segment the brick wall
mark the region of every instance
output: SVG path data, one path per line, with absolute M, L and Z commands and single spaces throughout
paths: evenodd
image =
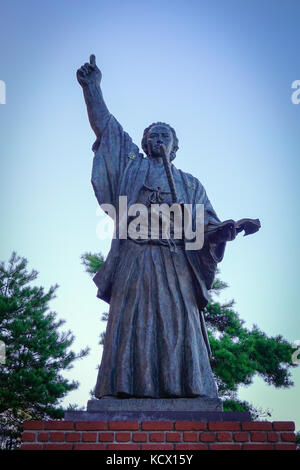
M 21 450 L 160 450 L 288 450 L 296 450 L 294 428 L 294 422 L 240 422 L 234 421 L 230 422 L 222 421 L 217 422 L 183 421 L 145 421 L 141 422 L 135 421 L 48 421 L 25 421 L 23 425 L 22 443 Z

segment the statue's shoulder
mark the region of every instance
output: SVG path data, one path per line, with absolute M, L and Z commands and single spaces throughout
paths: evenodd
M 187 186 L 191 189 L 196 190 L 200 190 L 200 192 L 203 188 L 203 186 L 199 179 L 194 176 L 193 175 L 175 167 L 177 174 Z

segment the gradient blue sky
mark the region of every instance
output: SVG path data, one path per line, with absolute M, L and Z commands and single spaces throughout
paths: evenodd
M 0 170 L 0 213 L 1 227 L 0 260 L 7 260 L 13 250 L 29 260 L 29 266 L 39 271 L 38 284 L 48 287 L 56 283 L 60 285 L 51 307 L 75 334 L 74 350 L 88 345 L 92 348 L 89 357 L 77 363 L 65 376 L 79 380 L 81 386 L 64 400 L 64 404 L 75 403 L 85 407 L 91 389 L 95 384 L 101 351 L 97 338 L 105 326 L 100 320 L 101 312 L 107 311 L 108 305 L 96 298 L 96 288 L 79 261 L 84 251 L 107 253 L 111 242 L 99 240 L 95 230 L 100 219 L 90 180 L 94 135 L 89 126 L 81 90 L 75 78 L 76 69 L 94 53 L 103 74 L 102 88 L 108 107 L 139 146 L 144 127 L 157 120 L 168 122 L 176 129 L 180 146 L 175 163 L 177 167 L 198 177 L 203 184 L 220 219 L 251 217 L 260 219 L 263 227 L 259 233 L 228 244 L 224 261 L 220 264 L 221 278 L 231 286 L 222 295 L 222 300 L 236 299 L 235 307 L 248 326 L 256 324 L 269 335 L 281 334 L 290 341 L 300 339 L 298 287 L 299 267 L 299 188 L 299 136 L 300 106 L 291 103 L 292 82 L 300 78 L 298 43 L 300 38 L 299 20 L 300 4 L 296 1 L 213 1 L 185 0 L 119 1 L 18 1 L 1 1 L 0 22 L 0 79 L 6 81 L 7 103 L 0 106 L 1 151 Z M 258 377 L 250 387 L 240 389 L 239 396 L 271 412 L 273 420 L 295 420 L 300 429 L 299 385 L 300 374 L 298 366 L 293 372 L 295 386 L 288 390 L 271 388 Z

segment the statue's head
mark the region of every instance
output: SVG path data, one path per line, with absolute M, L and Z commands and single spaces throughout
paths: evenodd
M 176 152 L 179 148 L 178 143 L 178 139 L 175 130 L 169 125 L 165 123 L 161 122 L 153 123 L 144 130 L 142 141 L 141 143 L 143 151 L 145 152 L 147 156 L 156 157 L 161 157 L 160 145 L 162 144 L 165 146 L 167 153 L 170 157 L 170 161 L 174 160 L 176 156 Z

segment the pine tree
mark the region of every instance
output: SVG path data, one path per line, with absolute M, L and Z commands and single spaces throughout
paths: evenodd
M 250 403 L 237 399 L 238 386 L 251 384 L 255 375 L 259 375 L 270 385 L 277 387 L 289 387 L 293 385 L 290 369 L 295 366 L 292 361 L 293 346 L 280 335 L 270 338 L 255 325 L 251 329 L 245 328 L 245 323 L 233 309 L 234 301 L 223 304 L 217 301 L 217 297 L 224 288 L 228 287 L 226 283 L 222 281 L 217 277 L 214 282 L 211 291 L 210 300 L 204 312 L 205 319 L 212 352 L 211 366 L 218 386 L 219 395 L 223 400 L 223 411 L 250 411 L 252 418 L 255 419 L 269 415 L 269 412 L 255 407 Z M 104 256 L 100 253 L 94 254 L 86 253 L 81 258 L 89 275 L 94 275 L 104 262 Z M 104 333 L 100 334 L 100 344 L 104 343 Z M 102 321 L 107 321 L 107 312 L 102 317 Z
M 254 408 L 252 404 L 237 399 L 238 386 L 243 385 L 250 385 L 255 375 L 261 376 L 267 384 L 272 385 L 278 388 L 283 387 L 287 388 L 293 385 L 291 378 L 291 368 L 296 366 L 292 361 L 293 346 L 280 335 L 269 337 L 255 325 L 250 329 L 245 327 L 245 323 L 233 308 L 235 301 L 223 304 L 215 300 L 220 292 L 228 286 L 217 278 L 212 287 L 210 300 L 204 312 L 211 347 L 213 355 L 211 365 L 218 385 L 219 393 L 223 400 L 224 411 L 250 411 L 254 419 L 270 414 L 269 412 Z
M 4 261 L 0 263 L 0 344 L 2 344 L 2 357 L 0 363 L 0 447 L 11 447 L 16 445 L 19 440 L 22 421 L 26 419 L 61 419 L 65 415 L 60 402 L 69 392 L 78 388 L 78 382 L 65 379 L 60 372 L 72 368 L 75 360 L 85 357 L 90 349 L 86 348 L 77 354 L 69 349 L 75 339 L 70 331 L 64 332 L 58 331 L 66 321 L 56 319 L 57 314 L 49 310 L 48 304 L 55 296 L 57 285 L 53 286 L 46 293 L 43 288 L 31 284 L 39 274 L 35 271 L 27 272 L 27 260 L 13 253 L 6 268 Z

